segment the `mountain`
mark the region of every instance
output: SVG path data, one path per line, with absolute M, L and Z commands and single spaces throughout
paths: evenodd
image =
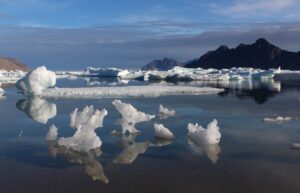
M 0 70 L 7 70 L 5 71 L 15 70 L 28 71 L 29 69 L 26 65 L 17 60 L 13 58 L 5 57 L 0 57 Z
M 142 70 L 146 71 L 147 70 L 161 70 L 159 71 L 169 70 L 175 67 L 176 66 L 182 66 L 184 65 L 175 60 L 170 58 L 164 58 L 161 60 L 155 60 L 151 62 L 143 67 L 142 66 Z
M 185 65 L 185 67 L 192 68 L 200 67 L 203 68 L 215 68 L 219 69 L 223 68 L 240 67 L 250 67 L 263 69 L 276 68 L 280 67 L 284 69 L 295 70 L 300 70 L 300 52 L 292 52 L 284 50 L 270 43 L 266 39 L 260 38 L 254 43 L 249 45 L 241 44 L 235 48 L 229 48 L 223 45 L 214 51 L 210 51 L 200 57 L 200 58 Z

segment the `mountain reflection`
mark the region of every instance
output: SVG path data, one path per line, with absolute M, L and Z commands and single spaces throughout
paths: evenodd
M 22 99 L 17 102 L 16 105 L 18 109 L 24 112 L 31 118 L 37 122 L 40 123 L 45 124 L 49 121 L 48 120 L 53 118 L 56 116 L 57 112 L 56 104 L 48 101 L 44 99 L 37 97 L 31 97 L 27 99 Z

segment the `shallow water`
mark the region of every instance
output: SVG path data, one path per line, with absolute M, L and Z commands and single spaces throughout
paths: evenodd
M 141 192 L 145 193 L 162 192 L 274 192 L 299 192 L 300 164 L 300 151 L 290 149 L 291 143 L 300 142 L 300 111 L 300 85 L 290 80 L 263 82 L 224 83 L 203 82 L 183 83 L 199 86 L 213 86 L 226 88 L 225 92 L 215 95 L 191 96 L 167 96 L 155 98 L 134 98 L 120 99 L 124 102 L 130 103 L 140 111 L 157 115 L 160 104 L 176 110 L 176 115 L 167 119 L 156 118 L 148 122 L 140 123 L 135 126 L 143 132 L 136 135 L 110 135 L 113 129 L 120 131 L 121 127 L 115 123 L 121 116 L 112 105 L 113 99 L 81 100 L 27 99 L 19 93 L 12 87 L 6 87 L 5 100 L 0 100 L 0 193 L 27 192 L 35 193 L 98 192 Z M 103 142 L 101 149 L 96 149 L 88 153 L 78 152 L 59 147 L 56 142 L 47 142 L 45 138 L 49 128 L 54 123 L 59 129 L 59 137 L 73 136 L 75 130 L 69 127 L 70 113 L 76 108 L 81 109 L 87 105 L 92 105 L 99 110 L 106 108 L 108 113 L 103 122 L 103 128 L 98 128 L 96 132 Z M 187 123 L 196 123 L 205 126 L 215 118 L 218 120 L 222 135 L 220 143 L 209 147 L 192 145 L 187 138 Z M 126 85 L 115 80 L 88 81 L 80 79 L 74 80 L 60 79 L 57 86 L 97 86 Z M 162 123 L 177 136 L 173 141 L 158 141 L 154 139 L 153 123 Z M 293 119 L 283 124 L 261 122 L 264 117 L 289 116 Z M 123 151 L 126 144 L 133 148 L 124 156 L 131 159 L 132 163 L 122 164 L 122 160 L 118 162 L 114 161 Z M 52 107 L 56 106 L 57 111 L 56 115 L 38 106 L 42 103 Z M 144 83 L 132 81 L 128 84 L 139 85 Z M 106 185 L 103 175 L 110 181 Z

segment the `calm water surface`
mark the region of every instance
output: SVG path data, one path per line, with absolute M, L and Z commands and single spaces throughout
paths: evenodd
M 291 143 L 300 142 L 300 85 L 298 81 L 284 80 L 259 82 L 255 81 L 248 81 L 241 83 L 200 82 L 188 83 L 197 86 L 213 86 L 226 88 L 225 92 L 215 95 L 191 96 L 167 96 L 155 98 L 129 98 L 120 100 L 131 104 L 139 110 L 151 114 L 157 114 L 160 103 L 176 111 L 176 115 L 167 119 L 156 118 L 148 122 L 140 123 L 135 126 L 143 132 L 137 135 L 110 135 L 113 129 L 120 131 L 121 127 L 115 123 L 121 116 L 111 104 L 114 99 L 80 100 L 26 98 L 16 91 L 15 87 L 6 87 L 5 100 L 0 100 L 0 193 L 67 193 L 118 192 L 127 193 L 184 192 L 188 193 L 197 192 L 227 193 L 254 192 L 279 193 L 300 192 L 300 151 L 290 149 Z M 73 135 L 75 130 L 69 127 L 69 114 L 76 108 L 81 109 L 87 105 L 92 105 L 98 109 L 106 108 L 108 113 L 103 122 L 104 126 L 95 130 L 103 143 L 100 149 L 93 150 L 88 153 L 78 152 L 58 146 L 56 142 L 48 142 L 45 138 L 49 128 L 54 123 L 59 129 L 59 137 L 68 137 Z M 209 147 L 202 147 L 191 144 L 186 137 L 188 123 L 198 123 L 205 126 L 214 118 L 218 120 L 222 135 L 220 144 Z M 95 79 L 78 79 L 74 80 L 60 79 L 57 86 L 101 86 L 124 85 L 128 83 L 112 79 L 99 80 Z M 162 123 L 176 135 L 175 141 L 159 141 L 154 138 L 153 123 Z M 282 124 L 261 122 L 264 117 L 291 116 L 292 120 Z M 114 162 L 115 158 L 122 153 L 131 159 L 131 163 L 124 164 Z M 57 114 L 50 114 L 47 108 L 43 108 L 41 104 L 46 104 L 57 109 Z M 129 84 L 138 85 L 145 84 L 140 82 L 129 82 Z M 128 151 L 124 151 L 126 146 L 135 147 Z M 39 109 L 38 113 L 31 109 Z

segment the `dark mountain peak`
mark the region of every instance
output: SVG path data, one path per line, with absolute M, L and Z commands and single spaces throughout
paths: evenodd
M 262 38 L 260 38 L 256 40 L 255 44 L 262 45 L 271 45 L 271 43 L 269 43 L 266 39 Z
M 169 70 L 175 67 L 176 66 L 181 66 L 183 65 L 176 60 L 171 58 L 165 57 L 162 59 L 155 60 L 151 62 L 143 67 L 142 66 L 142 70 Z
M 235 48 L 230 49 L 226 46 L 222 45 L 214 51 L 210 51 L 203 55 L 197 60 L 186 64 L 185 67 L 190 67 L 195 68 L 199 67 L 204 68 L 215 68 L 219 69 L 223 68 L 240 67 L 249 67 L 265 69 L 282 67 L 284 69 L 296 70 L 300 70 L 300 53 L 286 51 L 272 44 L 263 38 L 259 38 L 252 44 L 240 44 Z
M 216 51 L 222 51 L 229 50 L 228 46 L 224 45 L 220 45 L 222 46 L 218 47 Z

